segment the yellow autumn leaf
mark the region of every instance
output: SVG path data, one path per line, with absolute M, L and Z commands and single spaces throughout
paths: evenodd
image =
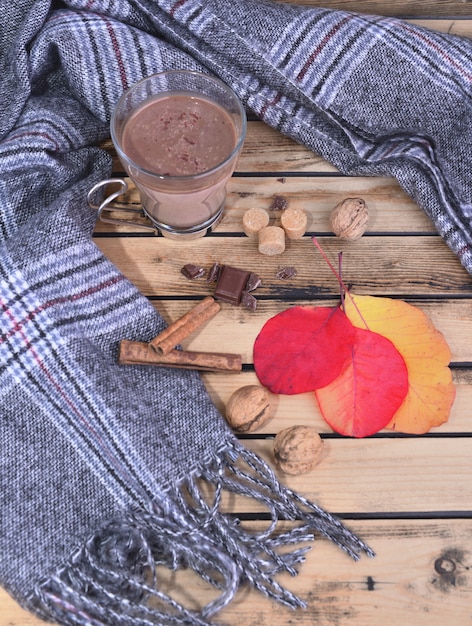
M 398 432 L 414 434 L 423 434 L 447 421 L 455 398 L 455 388 L 449 366 L 451 358 L 450 349 L 442 333 L 436 329 L 432 322 L 420 309 L 403 301 L 380 297 L 352 295 L 348 294 L 345 299 L 345 312 L 352 324 L 360 328 L 366 328 L 390 339 L 404 359 L 407 366 L 409 387 L 406 398 L 387 427 Z

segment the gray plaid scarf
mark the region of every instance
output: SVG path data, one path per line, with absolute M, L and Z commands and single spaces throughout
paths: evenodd
M 393 175 L 422 208 L 467 269 L 471 271 L 471 180 L 465 168 L 472 160 L 470 140 L 472 48 L 468 40 L 426 31 L 393 19 L 247 0 L 129 0 L 20 0 L 3 4 L 0 26 L 2 101 L 0 105 L 0 275 L 1 325 L 0 346 L 1 442 L 0 582 L 23 606 L 46 619 L 65 624 L 203 624 L 229 602 L 242 582 L 289 606 L 302 606 L 302 601 L 277 584 L 276 573 L 294 570 L 303 557 L 303 548 L 277 550 L 323 533 L 355 558 L 368 548 L 327 512 L 281 485 L 267 466 L 236 440 L 216 411 L 196 372 L 117 366 L 116 359 L 120 338 L 149 341 L 165 324 L 146 299 L 106 260 L 91 240 L 94 218 L 86 202 L 88 189 L 111 173 L 110 158 L 94 146 L 108 135 L 109 116 L 122 91 L 145 75 L 172 67 L 212 72 L 231 85 L 248 109 L 275 128 L 312 148 L 347 174 Z M 157 565 L 191 568 L 220 591 L 218 597 L 201 611 L 190 611 L 162 591 L 154 571 Z M 270 511 L 272 521 L 265 533 L 253 534 L 219 510 L 223 490 L 255 498 Z M 287 534 L 276 533 L 280 517 L 300 522 Z M 215 501 L 208 504 L 200 491 L 201 480 L 212 486 Z

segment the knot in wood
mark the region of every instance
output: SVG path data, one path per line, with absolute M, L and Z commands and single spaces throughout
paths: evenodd
M 449 575 L 453 573 L 456 569 L 456 563 L 450 558 L 441 557 L 436 560 L 434 564 L 434 568 L 437 573 L 441 575 Z

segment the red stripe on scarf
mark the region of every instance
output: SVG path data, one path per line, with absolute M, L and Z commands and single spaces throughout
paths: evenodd
M 281 94 L 277 93 L 275 97 L 269 102 L 270 101 L 265 102 L 265 103 L 260 112 L 261 117 L 265 117 L 264 116 L 268 108 L 275 105 L 281 98 Z
M 423 42 L 425 43 L 447 61 L 465 77 L 469 80 L 472 80 L 472 75 L 464 70 L 464 68 L 451 57 L 435 42 L 428 38 L 425 34 L 421 33 L 410 27 L 406 24 L 400 24 L 401 27 L 409 33 L 417 37 Z
M 318 46 L 309 57 L 300 71 L 296 78 L 297 81 L 301 81 L 317 56 L 318 56 L 323 49 L 336 33 L 349 21 L 355 17 L 352 15 L 344 18 L 330 30 L 328 34 L 326 35 Z
M 171 7 L 170 14 L 171 16 L 175 16 L 174 15 L 178 8 L 179 8 L 184 5 L 187 1 L 188 0 L 179 0 Z
M 105 19 L 106 26 L 111 39 L 114 53 L 118 64 L 121 81 L 122 85 L 125 90 L 128 88 L 128 81 L 126 75 L 126 73 L 121 54 L 121 51 L 112 26 L 110 22 Z
M 98 292 L 122 281 L 124 277 L 120 275 L 112 279 L 96 285 L 76 294 L 53 299 L 39 306 L 35 309 L 29 312 L 27 316 L 21 320 L 16 321 L 8 333 L 4 333 L 0 338 L 0 344 L 5 342 L 9 338 L 18 332 L 22 334 L 21 331 L 25 324 L 31 321 L 38 314 L 54 306 L 55 305 L 67 302 L 75 302 L 90 295 Z M 1 303 L 0 308 L 13 322 L 13 317 L 11 316 L 9 307 L 5 303 Z

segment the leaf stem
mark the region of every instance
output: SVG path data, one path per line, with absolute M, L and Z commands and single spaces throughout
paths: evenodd
M 350 299 L 366 329 L 369 330 L 368 326 L 352 295 L 342 279 L 342 251 L 338 255 L 338 259 L 339 271 L 335 268 L 329 259 L 315 236 L 313 236 L 312 240 L 325 261 L 338 281 L 340 288 L 340 293 L 341 309 L 345 312 L 344 300 L 347 295 Z
M 346 312 L 345 309 L 345 297 L 344 288 L 342 287 L 342 283 L 341 281 L 340 288 L 340 297 L 341 307 L 344 313 Z M 341 250 L 338 254 L 338 270 L 339 276 L 342 282 L 342 256 L 343 254 Z

